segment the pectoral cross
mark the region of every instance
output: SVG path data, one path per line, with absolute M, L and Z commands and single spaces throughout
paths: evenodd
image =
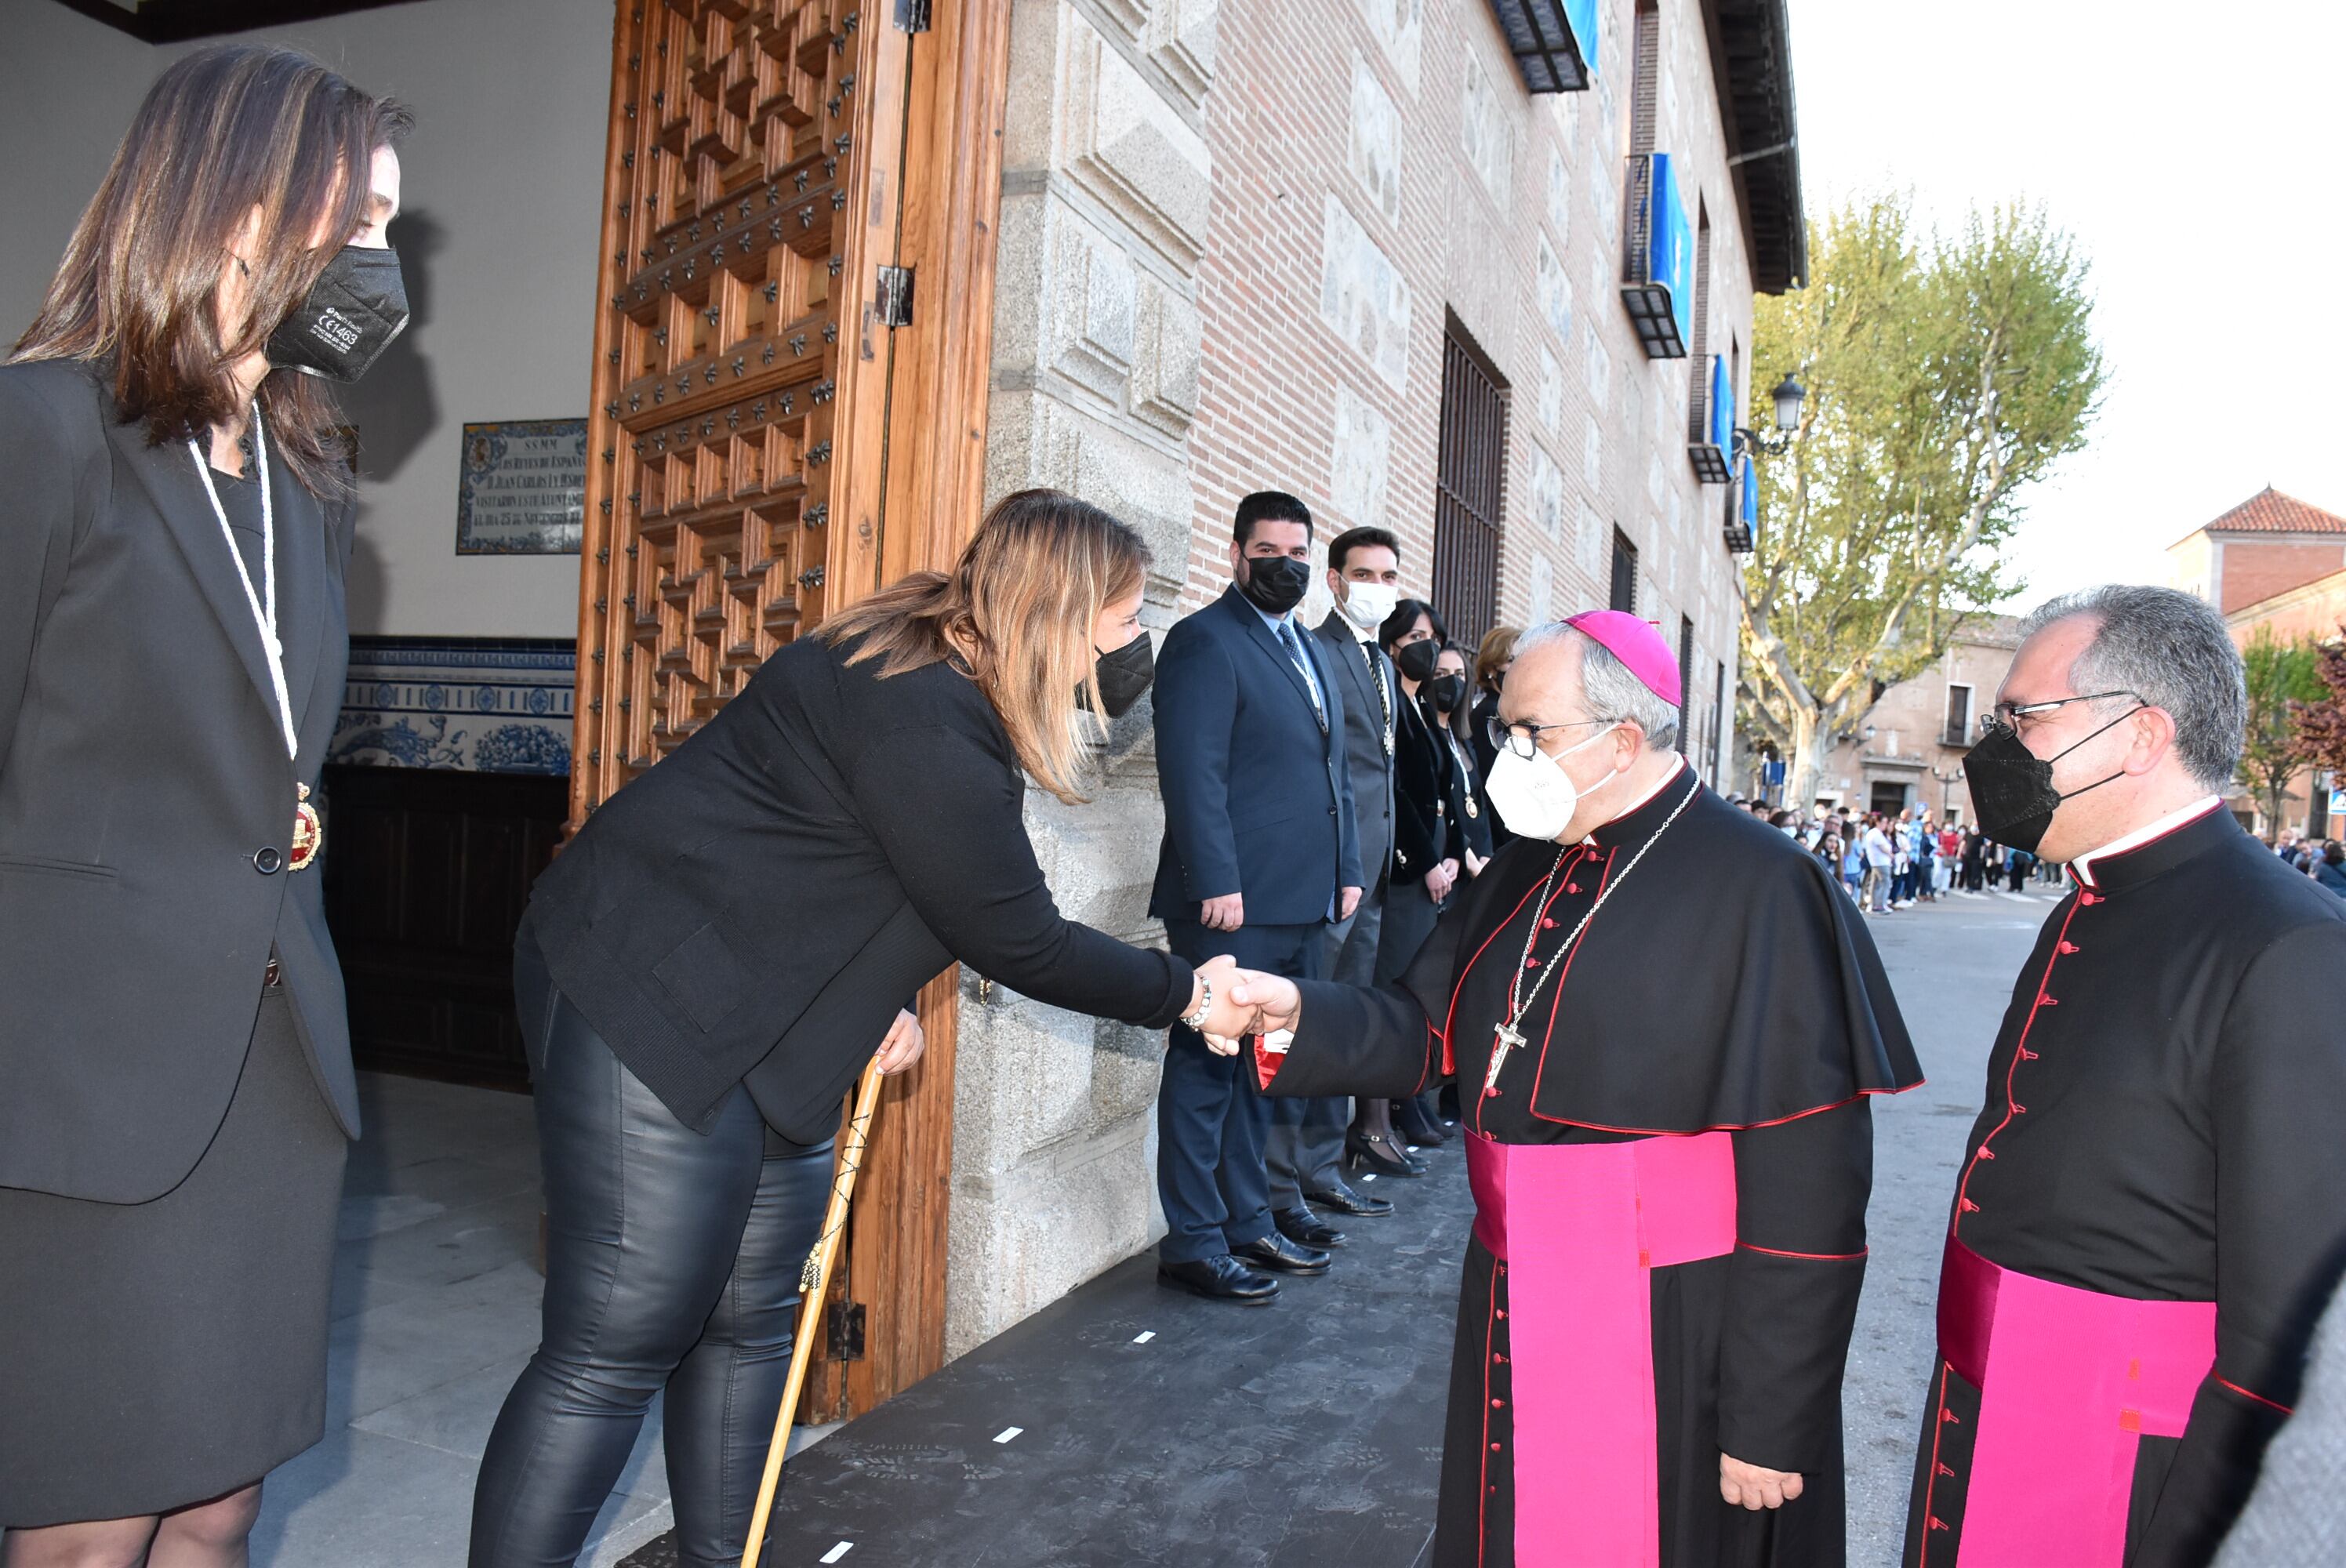
M 1512 1023 L 1503 1023 L 1497 1028 L 1485 1077 L 1484 1090 L 1486 1094 L 1494 1089 L 1498 1076 L 1510 1052 L 1525 1044 L 1525 1038 Z

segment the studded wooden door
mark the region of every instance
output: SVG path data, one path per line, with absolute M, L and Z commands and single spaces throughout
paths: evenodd
M 617 0 L 590 439 L 570 829 L 689 737 L 777 650 L 833 610 L 910 570 L 948 564 L 975 522 L 980 489 L 1009 6 L 994 0 Z M 862 1410 L 941 1365 L 955 987 L 950 973 L 923 993 L 928 1057 L 889 1086 L 834 1294 L 840 1332 L 818 1350 L 806 1410 L 823 1420 Z

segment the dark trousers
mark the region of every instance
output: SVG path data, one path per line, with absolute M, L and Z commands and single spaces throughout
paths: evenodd
M 1270 1105 L 1245 1064 L 1247 1054 L 1227 1057 L 1213 1054 L 1198 1033 L 1176 1024 L 1168 1032 L 1168 1047 L 1158 1102 L 1158 1188 L 1169 1229 L 1158 1250 L 1165 1262 L 1199 1261 L 1261 1238 L 1272 1230 L 1264 1145 L 1271 1119 Z M 1171 952 L 1195 964 L 1228 953 L 1242 966 L 1299 978 L 1317 977 L 1324 924 L 1244 926 L 1235 932 L 1214 932 L 1195 921 L 1175 920 L 1166 922 Z
M 737 1087 L 706 1134 L 679 1124 L 549 983 L 533 947 L 517 953 L 516 985 L 535 1083 L 548 1225 L 542 1343 L 505 1401 L 484 1454 L 472 1521 L 470 1568 L 569 1568 L 631 1452 L 654 1395 L 665 1390 L 666 1458 L 677 1522 L 678 1562 L 688 1568 L 739 1563 L 793 1346 L 801 1268 L 818 1235 L 833 1173 L 830 1145 L 806 1151 L 770 1135 L 746 1092 Z
M 1306 1193 L 1328 1191 L 1341 1184 L 1345 1136 L 1352 1114 L 1351 1096 L 1288 1096 L 1270 1099 L 1271 1123 L 1266 1145 L 1266 1166 L 1273 1211 L 1303 1207 Z M 1365 891 L 1352 918 L 1324 927 L 1320 944 L 1320 973 L 1339 983 L 1372 986 L 1380 940 L 1385 885 L 1381 877 L 1376 886 Z

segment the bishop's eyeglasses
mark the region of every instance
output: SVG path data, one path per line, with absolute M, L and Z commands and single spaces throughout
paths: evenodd
M 1495 712 L 1485 720 L 1485 733 L 1494 749 L 1509 751 L 1521 759 L 1529 760 L 1538 753 L 1538 737 L 1546 732 L 1614 722 L 1597 718 L 1544 725 L 1520 721 L 1506 724 Z

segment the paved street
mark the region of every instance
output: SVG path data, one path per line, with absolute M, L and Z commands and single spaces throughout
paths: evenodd
M 1853 1568 L 1882 1568 L 1897 1561 L 1922 1400 L 1933 1356 L 1934 1296 L 1953 1176 L 1984 1094 L 1985 1060 L 2015 974 L 2055 898 L 2034 892 L 1954 898 L 1870 920 L 1929 1082 L 1906 1095 L 1875 1101 L 1876 1172 L 1869 1220 L 1870 1264 L 1849 1364 L 1845 1411 L 1850 1482 L 1850 1563 Z

